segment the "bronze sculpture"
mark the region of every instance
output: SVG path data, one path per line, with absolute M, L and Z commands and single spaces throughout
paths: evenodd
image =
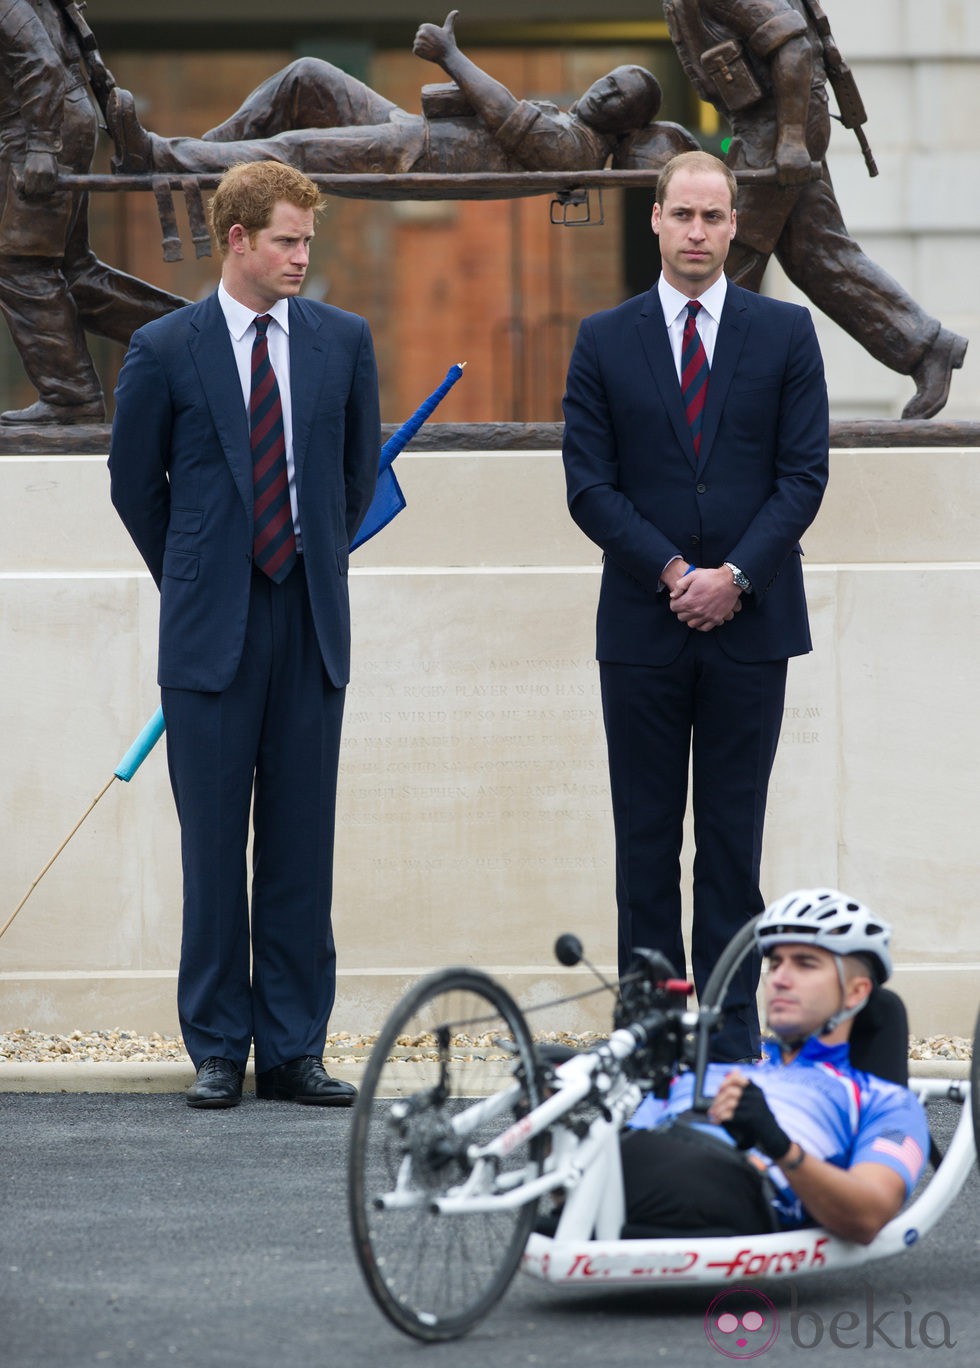
M 400 174 L 409 172 L 482 173 L 602 168 L 624 139 L 642 129 L 655 139 L 661 161 L 692 144 L 691 136 L 674 125 L 652 124 L 661 103 L 660 85 L 652 74 L 639 66 L 622 66 L 592 84 L 567 112 L 548 102 L 521 100 L 468 59 L 455 43 L 455 10 L 442 26 L 422 24 L 413 43 L 415 54 L 442 66 L 454 83 L 424 87 L 421 115 L 410 114 L 332 64 L 315 58 L 301 58 L 256 88 L 229 119 L 200 138 L 162 138 L 141 128 L 130 93 L 114 90 L 108 109 L 108 126 L 118 149 L 114 165 L 120 172 L 213 173 L 243 160 L 285 160 L 310 174 L 357 172 Z
M 0 0 L 0 307 L 28 375 L 40 395 L 35 404 L 0 415 L 2 424 L 41 425 L 99 422 L 105 415 L 102 388 L 84 340 L 85 329 L 127 344 L 134 328 L 187 302 L 99 262 L 88 242 L 87 195 L 56 190 L 59 166 L 78 173 L 88 172 L 96 142 L 97 118 L 91 92 L 98 88 L 105 97 L 113 85 L 76 5 L 67 0 Z
M 97 130 L 94 93 L 116 145 L 116 171 L 164 174 L 154 189 L 170 202 L 167 174 L 181 174 L 189 197 L 202 178 L 243 160 L 280 159 L 318 176 L 372 174 L 376 185 L 333 192 L 386 198 L 413 197 L 404 180 L 422 172 L 427 197 L 457 194 L 491 197 L 543 192 L 526 184 L 552 173 L 655 172 L 675 153 L 699 145 L 683 127 L 656 120 L 662 92 L 654 76 L 638 66 L 620 67 L 595 83 L 566 112 L 547 102 L 519 99 L 465 56 L 455 39 L 456 10 L 441 25 L 421 24 L 413 47 L 417 55 L 442 67 L 452 82 L 423 86 L 421 114 L 410 114 L 328 62 L 302 58 L 257 87 L 232 117 L 199 138 L 161 138 L 141 128 L 131 94 L 114 86 L 75 0 L 0 0 L 0 306 L 39 400 L 26 408 L 0 415 L 3 425 L 97 422 L 104 414 L 101 387 L 83 337 L 85 328 L 125 343 L 136 327 L 186 301 L 98 262 L 88 242 L 86 181 Z M 729 159 L 740 181 L 738 234 L 726 269 L 737 282 L 757 291 L 772 254 L 809 298 L 883 364 L 914 379 L 916 390 L 902 418 L 930 418 L 946 404 L 952 372 L 962 365 L 968 343 L 932 317 L 848 235 L 824 160 L 829 138 L 828 81 L 837 95 L 845 125 L 859 130 L 865 116 L 817 0 L 664 0 L 664 11 L 682 65 L 695 86 L 730 122 L 734 135 Z
M 732 280 L 758 291 L 769 256 L 775 255 L 789 277 L 815 304 L 884 365 L 915 380 L 916 394 L 905 406 L 902 418 L 930 418 L 946 404 L 952 371 L 963 365 L 968 340 L 946 329 L 917 304 L 898 283 L 864 254 L 845 228 L 825 159 L 831 130 L 826 84 L 833 83 L 845 126 L 859 128 L 863 112 L 831 36 L 826 16 L 817 0 L 664 0 L 664 14 L 682 65 L 701 97 L 715 106 L 730 123 L 734 135 L 728 161 L 734 170 L 775 168 L 773 181 L 739 185 L 738 231 L 725 269 Z

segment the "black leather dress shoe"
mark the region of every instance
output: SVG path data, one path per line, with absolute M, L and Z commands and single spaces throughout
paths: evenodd
M 237 1065 L 226 1059 L 218 1057 L 210 1057 L 203 1062 L 197 1072 L 196 1080 L 186 1091 L 187 1104 L 192 1107 L 217 1109 L 239 1106 L 242 1096 L 242 1074 Z
M 326 1073 L 322 1061 L 315 1056 L 306 1056 L 285 1063 L 256 1075 L 256 1094 L 259 1099 L 289 1101 L 310 1105 L 341 1107 L 351 1107 L 357 1098 L 357 1090 L 348 1083 L 332 1078 Z

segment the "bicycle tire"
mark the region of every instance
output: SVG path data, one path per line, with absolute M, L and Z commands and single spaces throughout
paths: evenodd
M 972 1047 L 972 1056 L 970 1070 L 970 1079 L 971 1095 L 970 1099 L 975 1147 L 978 1165 L 980 1162 L 980 1013 L 978 1013 L 975 1028 Z
M 702 1008 L 715 1007 L 721 1010 L 731 980 L 746 954 L 755 946 L 755 925 L 762 914 L 758 914 L 745 924 L 731 939 L 719 957 L 706 983 L 700 1002 Z
M 435 972 L 420 981 L 399 1002 L 383 1027 L 365 1070 L 352 1125 L 349 1167 L 350 1216 L 357 1259 L 375 1302 L 392 1323 L 411 1336 L 427 1342 L 458 1338 L 474 1327 L 502 1297 L 517 1270 L 536 1215 L 537 1200 L 506 1211 L 437 1214 L 430 1201 L 456 1187 L 470 1172 L 465 1146 L 452 1130 L 452 1119 L 466 1109 L 466 1098 L 495 1094 L 518 1079 L 521 1087 L 515 1105 L 468 1136 L 466 1143 L 486 1143 L 540 1102 L 532 1038 L 520 1009 L 503 987 L 478 969 L 458 968 Z M 521 1146 L 498 1166 L 497 1173 L 538 1175 L 546 1137 L 542 1135 Z M 393 1209 L 378 1207 L 381 1193 L 392 1193 L 396 1186 L 418 1205 Z

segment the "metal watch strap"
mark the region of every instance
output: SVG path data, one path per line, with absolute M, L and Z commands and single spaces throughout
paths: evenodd
M 734 563 L 725 561 L 724 564 L 729 569 L 732 574 L 734 584 L 740 589 L 745 592 L 752 592 L 752 584 L 748 578 Z
M 778 1161 L 784 1173 L 793 1172 L 801 1166 L 806 1156 L 806 1152 L 799 1143 L 794 1141 L 797 1147 L 798 1153 L 797 1157 L 792 1160 L 787 1162 L 784 1155 L 783 1160 Z

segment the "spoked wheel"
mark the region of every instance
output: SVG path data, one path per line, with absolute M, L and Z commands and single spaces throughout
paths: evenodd
M 705 985 L 702 1006 L 722 1009 L 730 983 L 745 957 L 755 949 L 755 926 L 759 919 L 760 913 L 746 923 L 732 938 L 719 957 Z
M 978 1164 L 980 1164 L 980 1013 L 978 1013 L 973 1040 L 970 1074 L 973 1131 Z
M 537 1201 L 501 1209 L 444 1213 L 433 1211 L 433 1202 L 465 1190 L 490 1199 L 540 1172 L 544 1136 L 517 1144 L 510 1154 L 491 1163 L 474 1161 L 473 1150 L 493 1140 L 540 1102 L 531 1037 L 521 1011 L 501 985 L 478 971 L 461 968 L 441 971 L 422 980 L 399 1002 L 380 1035 L 365 1072 L 353 1121 L 350 1161 L 350 1211 L 357 1256 L 375 1301 L 398 1328 L 424 1341 L 446 1340 L 465 1334 L 494 1306 L 512 1280 L 533 1224 Z

